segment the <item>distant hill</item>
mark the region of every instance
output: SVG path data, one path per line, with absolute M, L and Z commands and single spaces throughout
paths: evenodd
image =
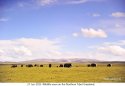
M 0 64 L 18 64 L 18 62 L 10 62 L 8 61 L 4 62 L 0 61 Z
M 63 63 L 70 62 L 77 63 L 90 62 L 99 62 L 99 60 L 91 59 L 83 59 L 79 58 L 76 58 L 72 59 L 39 59 L 26 61 L 20 62 L 23 63 Z
M 102 61 L 94 59 L 90 59 L 80 58 L 75 58 L 71 59 L 38 59 L 25 61 L 15 62 L 0 62 L 0 64 L 23 64 L 36 63 L 38 64 L 43 63 L 125 63 L 125 61 Z
M 70 62 L 77 63 L 90 62 L 99 62 L 99 60 L 91 59 L 75 58 L 71 59 L 38 59 L 25 61 L 15 62 L 0 62 L 0 64 L 8 64 L 21 63 L 65 63 Z

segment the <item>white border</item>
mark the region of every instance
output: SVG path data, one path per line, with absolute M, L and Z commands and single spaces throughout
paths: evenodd
M 52 83 L 46 82 L 44 83 L 0 83 L 0 86 L 125 86 L 125 83 L 83 83 L 79 82 L 77 83 L 73 83 L 67 82 L 69 83 L 62 83 L 64 82 L 60 83 Z

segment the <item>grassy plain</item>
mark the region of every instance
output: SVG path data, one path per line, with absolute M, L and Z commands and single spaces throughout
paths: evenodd
M 86 67 L 86 65 L 85 64 L 81 64 L 77 63 L 78 64 L 74 64 L 72 68 L 64 68 L 56 67 L 57 64 L 50 68 L 46 66 L 42 67 L 36 67 L 28 68 L 24 66 L 24 67 L 11 68 L 11 65 L 0 65 L 0 82 L 125 82 L 125 68 L 124 64 L 120 65 L 119 64 L 115 64 L 111 67 L 106 67 L 106 65 L 105 64 L 101 64 L 96 67 Z

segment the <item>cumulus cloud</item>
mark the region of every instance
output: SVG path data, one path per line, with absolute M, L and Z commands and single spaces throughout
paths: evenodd
M 9 40 L 0 40 L 0 61 L 23 61 L 37 59 L 59 59 L 66 58 L 64 59 L 75 58 L 85 58 L 89 59 L 106 60 L 112 60 L 119 61 L 125 60 L 125 44 L 125 40 L 121 40 L 117 42 L 107 42 L 100 45 L 96 47 L 92 47 L 95 48 L 90 50 L 90 51 L 71 51 L 64 51 L 61 45 L 61 42 L 57 40 L 51 40 L 46 38 L 42 39 L 26 38 L 19 38 L 21 39 Z
M 99 58 L 106 60 L 110 60 L 108 61 L 112 60 L 119 61 L 125 61 L 125 40 L 118 40 L 120 41 L 112 42 L 105 42 L 100 45 L 98 45 L 94 47 L 91 48 L 95 49 L 96 53 L 95 54 L 103 55 Z
M 118 17 L 116 18 L 121 17 L 125 17 L 125 13 L 123 12 L 117 12 L 110 14 L 114 17 Z
M 16 53 L 15 54 L 20 56 L 24 55 L 31 56 L 32 54 L 31 50 L 23 46 L 19 46 L 21 47 L 16 47 L 12 50 Z
M 77 36 L 78 34 L 85 37 L 92 38 L 106 38 L 107 36 L 107 35 L 103 30 L 99 29 L 96 30 L 92 28 L 82 28 L 80 32 L 78 33 L 73 33 L 73 36 Z
M 7 60 L 8 62 L 8 60 L 13 61 L 19 61 L 28 60 L 42 58 L 58 58 L 58 55 L 61 55 L 60 48 L 62 46 L 58 45 L 59 42 L 55 40 L 44 39 L 40 39 L 26 38 L 19 38 L 21 39 L 9 40 L 0 40 L 0 60 L 5 61 Z
M 107 35 L 104 31 L 100 29 L 96 30 L 92 28 L 84 29 L 82 27 L 81 31 L 84 37 L 86 37 L 95 38 L 93 37 L 106 38 L 107 36 Z
M 87 55 L 82 52 L 72 52 L 66 51 L 60 52 L 62 51 L 62 47 L 60 43 L 60 41 L 56 40 L 51 40 L 46 38 L 42 39 L 25 38 L 19 38 L 21 39 L 9 40 L 0 40 L 0 61 L 23 61 L 37 59 L 59 59 L 66 58 L 64 59 L 73 58 L 85 58 Z
M 122 46 L 113 45 L 111 46 L 99 47 L 98 49 L 106 53 L 107 53 L 118 56 L 125 56 L 125 48 L 121 47 Z
M 87 57 L 100 60 L 103 61 L 125 61 L 125 40 L 118 40 L 120 41 L 110 42 L 106 42 L 96 45 L 91 46 L 87 47 L 92 50 L 88 52 L 84 52 L 87 54 Z

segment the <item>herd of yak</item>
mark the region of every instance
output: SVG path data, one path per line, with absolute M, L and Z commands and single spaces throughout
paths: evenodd
M 25 65 L 21 64 L 21 67 L 25 66 L 28 67 L 43 67 L 43 65 L 34 64 L 33 66 L 33 64 L 29 64 Z M 64 67 L 68 68 L 72 67 L 72 64 L 70 63 L 64 63 L 66 64 L 61 64 L 58 66 L 56 67 Z M 94 63 L 90 64 L 88 64 L 87 67 L 94 67 L 98 66 Z M 18 65 L 16 64 L 12 64 L 11 67 L 12 68 L 18 67 Z M 52 66 L 52 64 L 48 64 L 49 68 L 53 67 Z M 111 64 L 107 64 L 107 67 L 111 67 L 112 65 Z

